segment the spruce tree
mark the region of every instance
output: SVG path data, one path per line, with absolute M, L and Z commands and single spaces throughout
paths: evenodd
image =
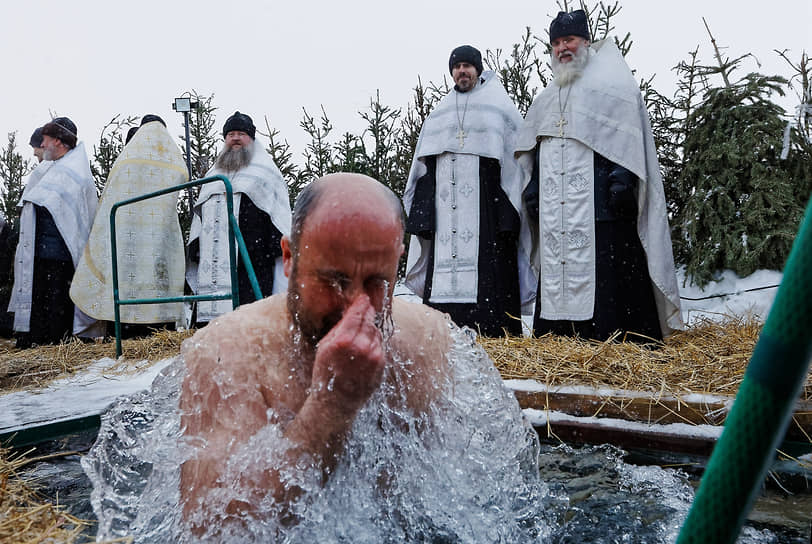
M 322 116 L 318 121 L 303 108 L 303 118 L 300 125 L 310 138 L 310 142 L 306 146 L 304 153 L 305 163 L 301 170 L 301 187 L 318 178 L 334 171 L 333 166 L 334 162 L 332 148 L 328 139 L 333 127 L 323 106 L 321 106 Z
M 405 179 L 398 170 L 396 157 L 394 153 L 401 129 L 399 121 L 400 121 L 401 110 L 382 104 L 380 98 L 380 92 L 378 91 L 375 98 L 370 100 L 369 110 L 360 114 L 367 123 L 364 135 L 370 139 L 372 152 L 367 156 L 369 167 L 368 175 L 380 181 L 391 189 L 397 194 L 401 194 L 405 187 Z
M 789 86 L 796 94 L 798 102 L 789 121 L 785 127 L 783 147 L 781 157 L 792 177 L 799 182 L 798 190 L 801 200 L 805 194 L 808 199 L 812 189 L 812 63 L 807 53 L 803 51 L 800 58 L 797 62 L 790 59 L 787 51 L 775 51 L 787 62 L 793 71 L 789 81 Z
M 19 215 L 16 207 L 22 195 L 23 189 L 23 180 L 33 168 L 33 164 L 22 156 L 17 148 L 16 131 L 7 134 L 7 145 L 0 150 L 0 178 L 3 183 L 0 204 L 0 211 L 14 232 L 18 231 Z
M 23 190 L 23 180 L 28 174 L 32 168 L 32 163 L 22 157 L 17 148 L 16 132 L 8 133 L 7 145 L 0 150 L 0 178 L 3 183 L 0 205 L 7 224 L 0 232 L 0 329 L 10 329 L 9 318 L 6 310 L 13 286 L 13 270 L 14 254 L 19 234 L 19 215 L 16 207 L 21 197 Z
M 792 245 L 808 195 L 799 195 L 797 189 L 801 180 L 794 179 L 780 158 L 784 123 L 781 118 L 783 110 L 769 99 L 771 92 L 782 94 L 786 80 L 779 77 L 750 73 L 738 82 L 708 90 L 703 101 L 686 121 L 693 128 L 684 141 L 684 165 L 681 174 L 681 185 L 692 189 L 682 214 L 680 239 L 684 241 L 687 270 L 692 282 L 704 287 L 720 270 L 731 269 L 740 276 L 746 276 L 759 269 L 781 270 Z
M 123 118 L 118 113 L 102 128 L 98 144 L 93 145 L 93 158 L 90 165 L 99 196 L 103 191 L 109 174 L 115 162 L 125 145 L 123 136 L 128 128 L 134 125 L 136 120 L 134 116 Z
M 693 132 L 694 109 L 701 100 L 701 96 L 708 88 L 708 81 L 698 61 L 698 48 L 689 53 L 690 59 L 679 63 L 674 69 L 678 75 L 677 89 L 673 98 L 666 97 L 648 85 L 643 88 L 644 97 L 651 117 L 652 129 L 662 176 L 671 231 L 673 253 L 676 264 L 685 264 L 690 256 L 690 248 L 683 234 L 684 208 L 693 191 L 692 184 L 682 175 L 683 165 L 684 145 L 686 137 Z
M 259 132 L 269 138 L 269 145 L 267 151 L 276 165 L 279 169 L 288 188 L 290 203 L 292 207 L 296 197 L 301 190 L 300 179 L 300 169 L 293 161 L 290 146 L 286 139 L 281 139 L 280 133 L 278 129 L 272 128 L 266 115 L 265 119 L 266 133 Z
M 370 162 L 363 139 L 349 132 L 345 132 L 342 137 L 337 143 L 333 145 L 334 157 L 334 165 L 330 168 L 335 171 L 350 172 L 372 175 L 371 170 Z
M 507 93 L 517 107 L 521 115 L 525 116 L 540 88 L 546 87 L 550 80 L 546 64 L 539 55 L 537 47 L 542 41 L 532 34 L 530 27 L 526 27 L 525 33 L 519 43 L 513 44 L 510 56 L 502 60 L 502 49 L 486 50 L 484 65 L 497 73 Z

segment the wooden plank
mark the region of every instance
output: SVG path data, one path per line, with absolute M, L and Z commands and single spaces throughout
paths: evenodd
M 690 403 L 676 398 L 665 398 L 657 399 L 651 396 L 628 394 L 609 395 L 587 394 L 551 391 L 540 392 L 515 391 L 515 395 L 521 407 L 563 412 L 574 416 L 585 417 L 608 417 L 648 423 L 677 423 L 718 425 L 723 423 L 727 413 L 726 405 L 722 402 L 704 403 Z
M 612 444 L 626 450 L 643 450 L 695 455 L 709 457 L 715 444 L 715 439 L 707 437 L 695 437 L 659 432 L 655 429 L 643 431 L 626 427 L 573 421 L 556 421 L 544 426 L 537 426 L 536 430 L 542 438 L 555 438 L 567 443 L 582 445 L 587 444 Z
M 684 423 L 698 425 L 723 425 L 727 415 L 728 409 L 725 402 L 717 401 L 689 402 L 675 397 L 660 397 L 632 392 L 619 392 L 615 394 L 592 394 L 554 391 L 531 391 L 515 390 L 514 393 L 521 407 L 547 411 L 560 412 L 579 417 L 595 417 L 610 418 L 654 424 Z M 812 442 L 812 402 L 799 402 L 786 438 L 804 442 Z

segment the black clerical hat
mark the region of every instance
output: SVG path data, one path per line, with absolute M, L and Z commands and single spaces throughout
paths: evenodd
M 33 148 L 41 148 L 43 140 L 42 131 L 42 127 L 37 127 L 34 131 L 31 136 L 29 141 L 29 145 Z
M 125 146 L 130 141 L 137 131 L 138 131 L 139 127 L 135 126 L 131 127 L 130 127 L 126 135 L 125 142 Z
M 255 139 L 255 135 L 256 129 L 251 118 L 247 115 L 236 111 L 232 116 L 227 119 L 223 129 L 223 134 L 224 138 L 230 131 L 241 131 L 249 135 L 253 139 Z
M 47 135 L 59 140 L 69 148 L 72 149 L 76 146 L 77 140 L 77 127 L 68 117 L 57 117 L 42 127 L 42 136 Z
M 565 36 L 578 36 L 591 41 L 587 18 L 584 10 L 576 10 L 571 12 L 559 12 L 551 23 L 549 33 L 551 42 L 558 38 Z
M 453 68 L 455 64 L 462 62 L 466 62 L 474 66 L 477 71 L 477 75 L 481 75 L 483 70 L 482 59 L 480 51 L 469 45 L 463 45 L 454 49 L 451 53 L 449 60 L 449 70 L 453 75 Z
M 166 128 L 166 124 L 160 116 L 153 114 L 147 114 L 142 117 L 140 127 L 150 122 L 158 121 Z

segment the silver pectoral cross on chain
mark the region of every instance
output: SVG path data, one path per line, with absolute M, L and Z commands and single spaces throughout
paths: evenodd
M 464 146 L 465 139 L 467 135 L 466 135 L 465 131 L 461 128 L 460 128 L 456 136 L 459 141 L 459 147 L 461 150 Z
M 559 137 L 563 137 L 564 135 L 564 126 L 568 124 L 565 118 L 561 117 L 559 121 L 554 125 L 559 128 L 558 138 Z

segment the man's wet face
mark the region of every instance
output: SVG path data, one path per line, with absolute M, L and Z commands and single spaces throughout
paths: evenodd
M 380 319 L 390 301 L 399 259 L 402 252 L 402 228 L 397 218 L 380 206 L 356 213 L 346 211 L 354 206 L 345 199 L 341 205 L 318 203 L 318 210 L 312 212 L 306 221 L 298 245 L 298 255 L 291 254 L 287 305 L 294 324 L 298 326 L 305 341 L 313 346 L 335 327 L 343 317 L 345 310 L 362 295 L 366 296 Z
M 318 343 L 340 320 L 343 315 L 343 308 L 336 308 L 324 315 L 320 316 L 313 315 L 310 308 L 303 301 L 299 276 L 296 263 L 294 259 L 293 270 L 289 279 L 287 302 L 289 313 L 302 336 L 302 340 L 310 347 L 315 349 Z

